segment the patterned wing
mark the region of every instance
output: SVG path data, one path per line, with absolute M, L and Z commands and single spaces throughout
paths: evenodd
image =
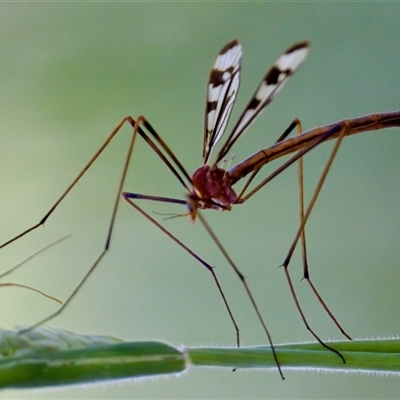
M 308 42 L 301 42 L 291 47 L 277 60 L 273 66 L 264 77 L 234 128 L 217 156 L 216 163 L 220 161 L 228 152 L 234 143 L 266 105 L 270 103 L 275 96 L 283 87 L 289 78 L 303 61 L 308 53 L 309 47 Z
M 240 63 L 242 52 L 241 44 L 236 40 L 233 41 L 224 46 L 219 53 L 211 71 L 207 88 L 207 98 L 205 118 L 205 129 L 203 143 L 203 164 L 207 163 L 214 147 L 221 138 L 224 132 L 230 116 L 236 97 L 240 81 Z

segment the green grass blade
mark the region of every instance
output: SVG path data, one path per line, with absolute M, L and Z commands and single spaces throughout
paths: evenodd
M 0 330 L 0 388 L 17 388 L 59 386 L 64 385 L 113 381 L 120 379 L 144 377 L 153 377 L 165 374 L 179 373 L 190 367 L 262 368 L 276 368 L 270 347 L 234 348 L 189 348 L 182 350 L 160 342 L 149 341 L 145 342 L 124 342 L 116 338 L 100 336 L 81 335 L 57 329 L 38 329 L 19 336 L 17 331 Z M 329 345 L 340 351 L 346 360 L 345 365 L 337 355 L 315 343 L 276 345 L 276 352 L 282 368 L 352 372 L 376 372 L 400 374 L 400 339 L 378 339 L 340 342 L 329 342 Z
M 104 382 L 111 380 L 159 375 L 180 372 L 184 370 L 185 364 L 182 353 L 171 346 L 158 342 L 123 342 L 117 339 L 109 337 L 77 335 L 63 330 L 36 329 L 20 336 L 16 331 L 0 331 L 1 335 L 0 351 L 3 357 L 0 361 L 0 388 L 13 387 L 19 388 L 57 386 L 70 384 Z
M 360 340 L 341 342 L 325 342 L 342 354 L 346 361 L 345 363 L 334 353 L 324 348 L 318 343 L 309 343 L 277 345 L 275 347 L 279 362 L 283 368 L 352 372 L 375 372 L 400 373 L 400 339 L 378 339 L 376 340 Z M 189 356 L 195 366 L 215 366 L 235 368 L 276 368 L 270 347 L 254 347 L 252 348 L 233 349 L 213 348 L 197 348 L 188 350 Z

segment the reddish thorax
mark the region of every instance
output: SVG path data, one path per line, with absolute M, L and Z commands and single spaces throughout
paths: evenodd
M 237 201 L 237 195 L 231 187 L 232 181 L 227 171 L 214 165 L 215 166 L 204 165 L 196 170 L 192 176 L 193 188 L 192 199 L 193 201 L 189 211 L 189 216 L 192 222 L 194 222 L 196 218 L 196 208 L 204 209 L 229 210 L 231 209 L 231 205 Z

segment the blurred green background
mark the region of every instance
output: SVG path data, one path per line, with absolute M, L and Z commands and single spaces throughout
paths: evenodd
M 234 147 L 235 162 L 272 143 L 294 117 L 302 118 L 304 129 L 374 112 L 399 110 L 400 4 L 266 3 L 102 3 L 2 4 L 0 16 L 1 51 L 0 238 L 1 243 L 40 219 L 115 126 L 125 115 L 145 115 L 191 172 L 200 165 L 206 82 L 216 54 L 225 43 L 236 37 L 243 43 L 242 82 L 233 118 L 237 118 L 266 70 L 289 45 L 306 38 L 312 42 L 309 57 L 281 94 Z M 331 309 L 350 335 L 358 338 L 399 335 L 399 220 L 400 137 L 397 129 L 359 135 L 345 140 L 310 220 L 307 231 L 311 276 Z M 79 333 L 107 334 L 129 340 L 161 339 L 176 345 L 235 345 L 233 328 L 209 273 L 125 204 L 121 204 L 110 252 L 64 314 L 50 324 Z M 294 307 L 280 266 L 298 227 L 296 167 L 278 177 L 247 204 L 235 207 L 230 213 L 206 212 L 206 216 L 245 274 L 276 343 L 311 340 Z M 94 167 L 42 228 L 1 251 L 1 269 L 8 269 L 53 240 L 71 233 L 71 238 L 34 259 L 10 280 L 31 285 L 65 300 L 102 249 L 130 131 L 126 127 Z M 286 371 L 286 381 L 282 383 L 276 371 L 192 370 L 177 378 L 42 391 L 5 391 L 2 398 L 398 398 L 399 378 L 368 375 L 321 374 Z M 198 223 L 192 227 L 185 217 L 163 222 L 217 268 L 217 272 L 241 329 L 243 346 L 267 343 L 240 283 Z M 144 144 L 138 141 L 126 189 L 141 193 L 180 197 L 183 191 L 165 167 Z M 56 305 L 33 293 L 6 288 L 0 290 L 2 328 L 33 323 L 56 310 Z M 342 338 L 301 279 L 301 262 L 298 251 L 292 262 L 293 279 L 311 325 L 323 339 Z M 328 144 L 309 154 L 305 161 L 306 190 L 309 197 L 331 149 Z M 150 204 L 147 211 L 180 212 L 182 208 Z

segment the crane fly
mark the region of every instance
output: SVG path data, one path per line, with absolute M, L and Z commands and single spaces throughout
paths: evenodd
M 342 121 L 302 133 L 300 120 L 295 119 L 272 146 L 260 151 L 228 170 L 218 166 L 234 144 L 257 116 L 272 100 L 306 57 L 309 47 L 308 42 L 301 42 L 288 49 L 275 63 L 263 78 L 250 101 L 234 127 L 225 140 L 213 161 L 211 156 L 224 134 L 236 99 L 240 81 L 242 46 L 236 39 L 223 46 L 215 61 L 208 81 L 202 155 L 202 165 L 190 176 L 174 153 L 145 117 L 140 116 L 135 120 L 129 116 L 122 119 L 93 156 L 40 221 L 0 246 L 4 247 L 44 224 L 53 212 L 126 123 L 133 128 L 115 202 L 104 248 L 84 277 L 64 303 L 57 311 L 27 329 L 32 329 L 52 319 L 63 311 L 95 269 L 109 249 L 115 220 L 121 197 L 178 245 L 187 252 L 211 273 L 236 332 L 236 342 L 240 345 L 239 329 L 213 267 L 136 204 L 136 199 L 184 205 L 190 222 L 200 221 L 239 278 L 270 344 L 279 373 L 283 376 L 271 336 L 245 278 L 201 213 L 206 209 L 228 211 L 235 205 L 244 203 L 271 180 L 296 161 L 299 165 L 300 201 L 300 225 L 283 265 L 288 284 L 297 309 L 306 327 L 321 345 L 335 353 L 345 362 L 344 358 L 338 351 L 324 343 L 308 324 L 293 287 L 288 268 L 293 251 L 300 239 L 303 255 L 303 276 L 326 312 L 344 336 L 351 339 L 342 328 L 317 291 L 309 276 L 306 254 L 305 225 L 339 147 L 343 137 L 366 131 L 400 126 L 400 111 L 370 115 Z M 140 194 L 124 191 L 124 184 L 137 135 L 143 139 L 164 163 L 180 183 L 186 196 L 181 199 Z M 330 139 L 336 139 L 334 147 L 308 206 L 304 207 L 302 184 L 302 157 L 318 145 Z M 248 190 L 251 182 L 265 164 L 290 153 L 296 153 L 252 189 Z M 247 179 L 239 194 L 232 187 L 243 178 Z M 291 138 L 286 138 L 296 127 L 299 134 Z

